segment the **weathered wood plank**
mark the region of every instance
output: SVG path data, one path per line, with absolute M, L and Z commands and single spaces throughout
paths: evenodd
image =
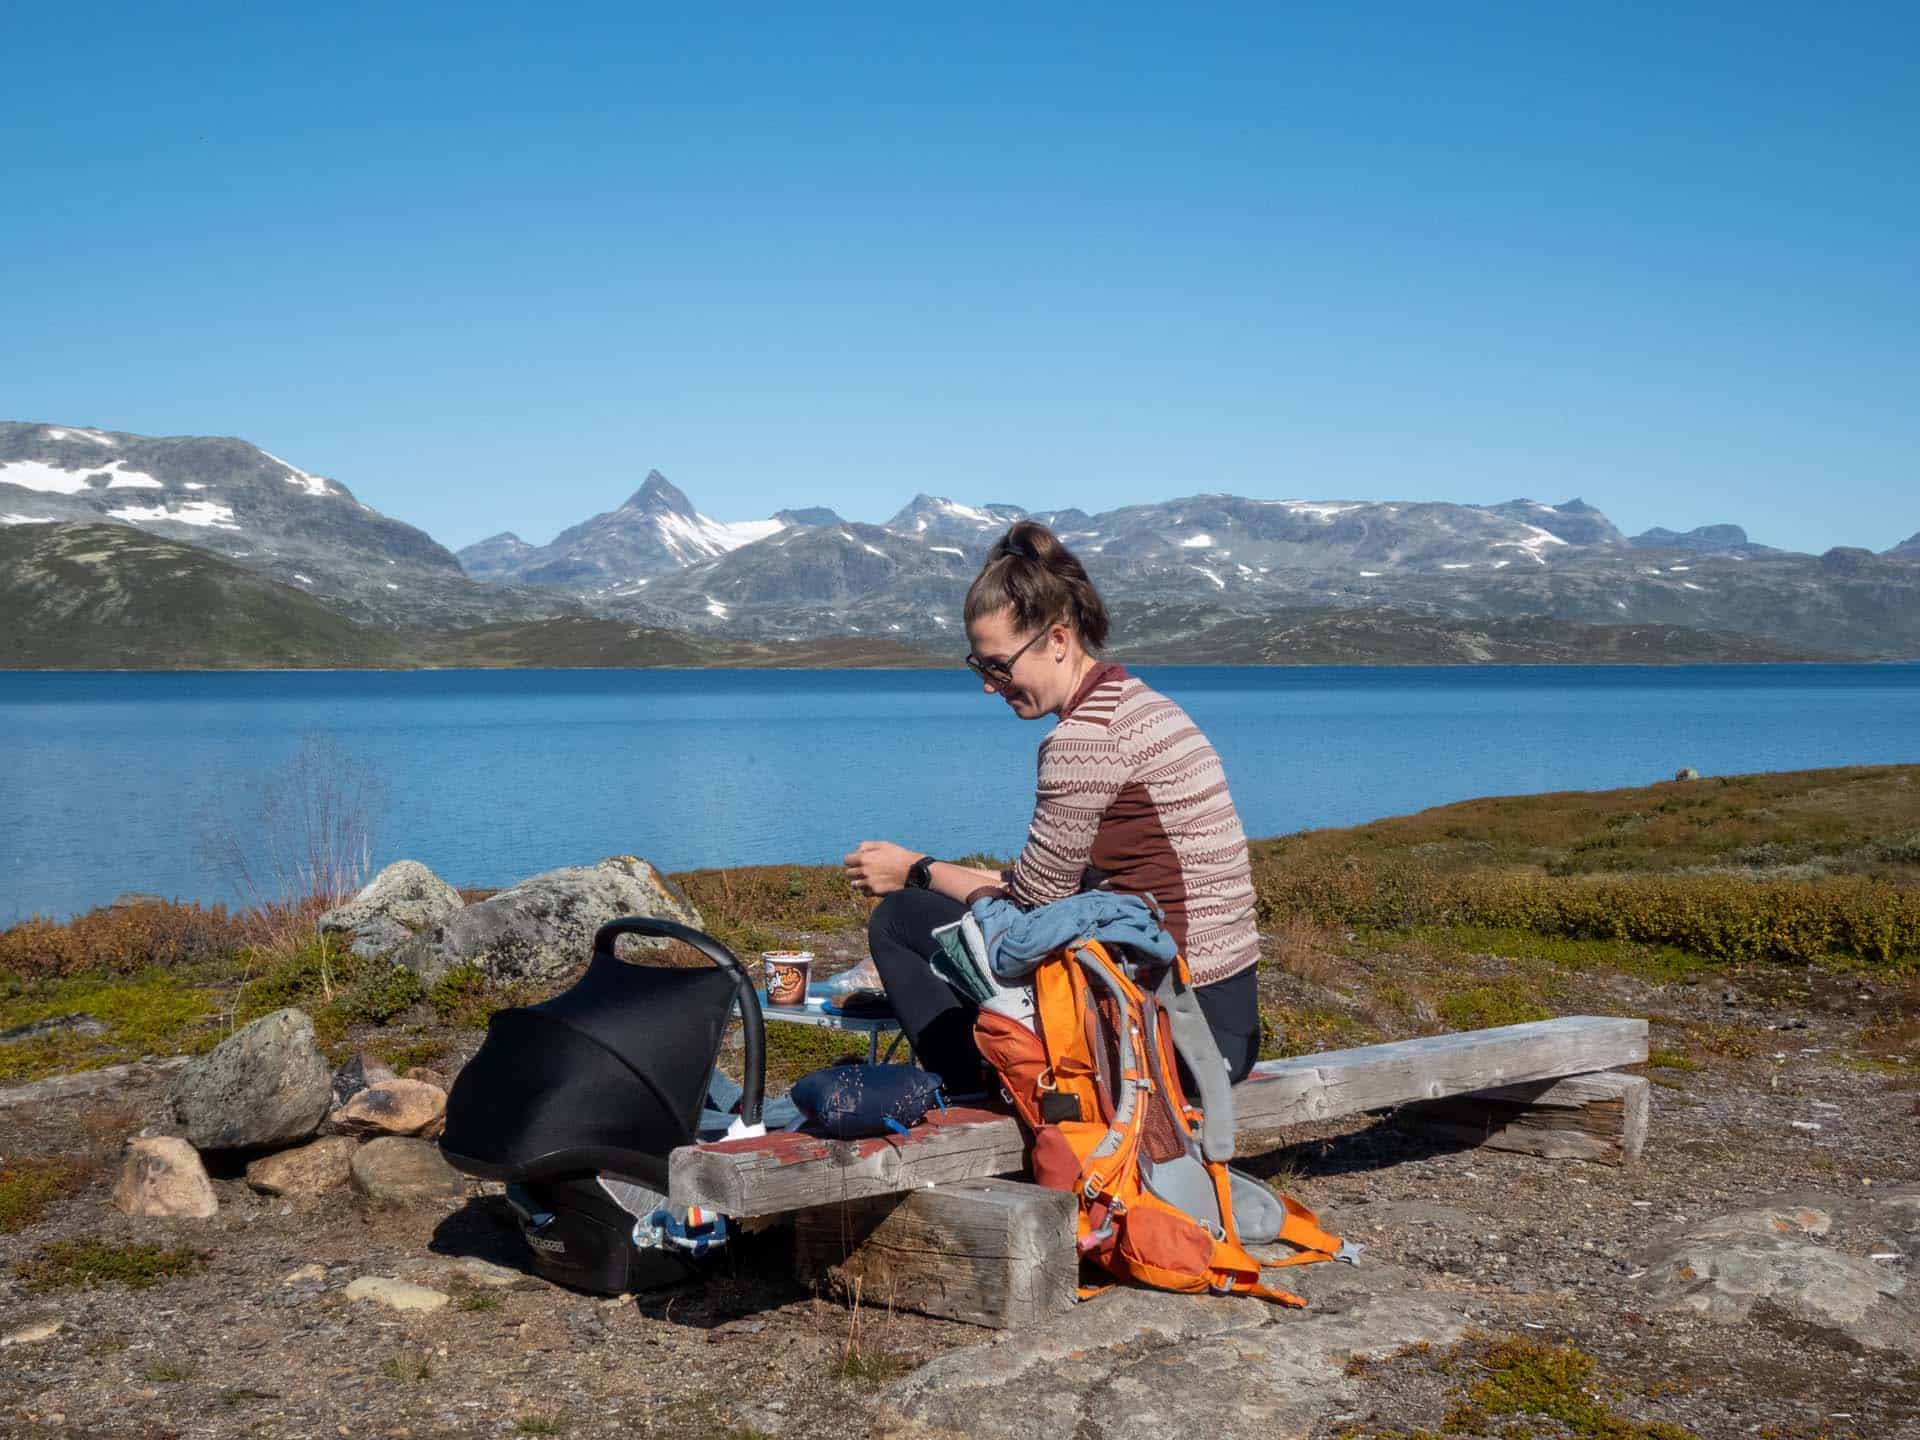
M 843 1294 L 856 1291 L 866 1306 L 899 1308 L 994 1328 L 1025 1328 L 1074 1308 L 1078 1282 L 1074 1198 L 1070 1194 L 1012 1180 L 990 1178 L 957 1182 L 895 1196 L 884 1196 L 799 1212 L 795 1219 L 795 1258 L 802 1277 L 822 1280 Z
M 676 1149 L 670 1159 L 669 1201 L 676 1207 L 697 1205 L 737 1216 L 768 1214 L 923 1188 L 931 1184 L 1020 1172 L 1025 1166 L 1025 1141 L 1016 1121 L 1007 1115 L 974 1107 L 955 1106 L 931 1114 L 905 1136 L 840 1141 L 794 1133 L 778 1133 L 757 1139 L 717 1142 Z
M 1234 1092 L 1237 1132 L 1243 1138 L 1293 1124 L 1327 1119 L 1529 1081 L 1602 1071 L 1646 1060 L 1648 1024 L 1640 1019 L 1576 1016 L 1527 1024 L 1369 1046 L 1263 1063 Z M 736 1217 L 772 1214 L 958 1180 L 1021 1172 L 1025 1163 L 1025 1141 L 1015 1120 L 989 1111 L 955 1106 L 904 1136 L 841 1142 L 794 1134 L 684 1147 L 670 1158 L 670 1201 L 674 1206 L 701 1205 Z
M 1236 1131 L 1243 1136 L 1260 1129 L 1326 1119 L 1525 1082 L 1600 1071 L 1643 1062 L 1647 1054 L 1647 1022 L 1642 1019 L 1578 1016 L 1436 1036 L 1264 1062 L 1234 1092 Z
M 1643 1151 L 1649 1122 L 1650 1084 L 1644 1076 L 1605 1072 L 1550 1081 L 1536 1081 L 1407 1107 L 1395 1118 L 1426 1133 L 1476 1146 L 1558 1159 L 1577 1159 L 1617 1165 L 1639 1159 Z

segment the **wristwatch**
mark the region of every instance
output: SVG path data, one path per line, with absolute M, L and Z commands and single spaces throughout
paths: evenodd
M 905 884 L 909 888 L 926 890 L 931 887 L 931 866 L 936 862 L 931 855 L 923 855 L 910 866 L 906 876 Z

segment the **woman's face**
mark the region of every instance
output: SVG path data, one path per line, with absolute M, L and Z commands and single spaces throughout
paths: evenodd
M 991 673 L 980 676 L 985 693 L 996 694 L 1023 720 L 1057 712 L 1068 697 L 1063 691 L 1070 668 L 1064 662 L 1069 632 L 1059 624 L 1037 632 L 1020 633 L 1015 629 L 1011 606 L 980 617 L 967 627 L 972 657 Z

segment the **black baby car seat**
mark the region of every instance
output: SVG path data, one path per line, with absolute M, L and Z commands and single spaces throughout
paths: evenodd
M 537 1274 L 575 1288 L 614 1295 L 683 1279 L 694 1261 L 727 1239 L 725 1218 L 667 1208 L 668 1160 L 673 1149 L 696 1142 L 719 1047 L 736 1006 L 744 1021 L 745 1057 L 739 1116 L 726 1133 L 759 1134 L 764 1085 L 764 1029 L 758 996 L 743 967 L 727 948 L 701 932 L 669 921 L 637 916 L 613 920 L 596 931 L 589 968 L 572 988 L 538 1005 L 501 1010 L 492 1016 L 485 1041 L 450 1091 L 441 1149 L 454 1168 L 481 1178 L 505 1182 Z M 624 962 L 613 951 L 622 933 L 681 941 L 711 959 L 714 967 L 672 968 Z

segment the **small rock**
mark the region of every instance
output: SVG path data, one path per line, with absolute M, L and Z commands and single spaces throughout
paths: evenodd
M 453 1276 L 470 1284 L 486 1288 L 507 1288 L 526 1278 L 519 1272 L 476 1257 L 461 1257 L 448 1268 Z
M 395 1206 L 438 1205 L 464 1198 L 465 1182 L 446 1162 L 436 1146 L 425 1140 L 387 1135 L 370 1141 L 353 1154 L 350 1171 L 353 1187 L 375 1203 Z
M 335 1107 L 343 1105 L 357 1093 L 374 1084 L 397 1077 L 391 1068 L 376 1058 L 360 1053 L 339 1067 L 333 1074 L 331 1088 Z
M 443 1090 L 451 1089 L 451 1077 L 440 1071 L 424 1066 L 410 1066 L 402 1074 L 402 1078 L 419 1081 L 437 1086 Z
M 391 1277 L 363 1276 L 350 1283 L 344 1293 L 349 1300 L 371 1300 L 398 1311 L 430 1312 L 443 1308 L 450 1298 L 446 1293 Z
M 340 1136 L 320 1138 L 297 1148 L 261 1157 L 246 1165 L 245 1178 L 251 1187 L 262 1194 L 308 1198 L 324 1194 L 348 1183 L 351 1158 L 357 1148 L 355 1140 Z
M 49 1320 L 31 1324 L 0 1334 L 0 1349 L 18 1345 L 38 1343 L 54 1338 L 64 1329 L 64 1322 L 57 1320 Z
M 326 1115 L 331 1099 L 331 1070 L 316 1043 L 312 1020 L 300 1010 L 291 1008 L 274 1012 L 237 1031 L 208 1054 L 185 1067 L 175 1081 L 170 1095 L 176 1118 L 186 1127 L 188 1140 L 201 1150 L 284 1145 L 311 1137 Z
M 379 1082 L 360 1091 L 329 1117 L 329 1127 L 346 1135 L 421 1135 L 440 1127 L 445 1115 L 446 1093 L 441 1087 L 416 1080 L 398 1078 Z
M 288 1286 L 324 1283 L 327 1272 L 325 1266 L 315 1263 L 311 1263 L 295 1269 L 282 1278 L 281 1285 Z
M 185 1141 L 167 1136 L 129 1140 L 110 1199 L 116 1208 L 128 1215 L 174 1218 L 207 1219 L 217 1214 L 218 1204 L 209 1179 L 197 1151 Z

